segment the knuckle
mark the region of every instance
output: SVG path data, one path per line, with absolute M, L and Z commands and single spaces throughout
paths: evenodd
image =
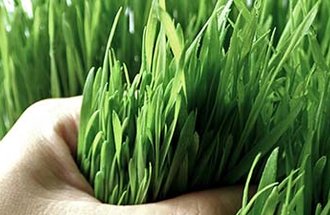
M 43 112 L 44 110 L 48 110 L 53 107 L 54 101 L 53 103 L 53 99 L 44 99 L 46 100 L 41 100 L 36 102 L 30 106 L 28 107 L 26 112 L 41 112 L 39 111 Z
M 31 126 L 37 125 L 42 122 L 44 122 L 53 118 L 54 111 L 55 113 L 58 108 L 58 105 L 55 99 L 44 99 L 46 100 L 41 100 L 36 102 L 27 108 L 22 115 L 22 119 L 27 122 L 32 122 Z

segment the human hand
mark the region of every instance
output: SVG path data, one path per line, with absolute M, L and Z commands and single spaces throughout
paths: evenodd
M 17 122 L 0 143 L 0 215 L 46 214 L 113 215 L 137 214 L 141 215 L 158 214 L 166 214 L 179 215 L 183 214 L 200 215 L 221 215 L 234 214 L 239 208 L 241 200 L 241 187 L 224 188 L 187 194 L 176 198 L 155 203 L 133 206 L 118 206 L 103 204 L 93 197 L 93 190 L 81 174 L 74 161 L 74 157 L 76 149 L 79 115 L 81 104 L 81 97 L 64 99 L 51 99 L 38 102 L 26 110 Z

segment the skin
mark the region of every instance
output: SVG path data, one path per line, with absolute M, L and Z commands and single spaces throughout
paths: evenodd
M 162 215 L 224 215 L 235 214 L 240 207 L 242 187 L 230 187 L 192 193 L 175 198 L 155 203 L 133 206 L 118 206 L 103 204 L 93 197 L 93 190 L 79 171 L 74 161 L 76 148 L 79 119 L 79 113 L 81 105 L 81 97 L 64 99 L 51 99 L 38 102 L 27 109 L 9 132 L 0 143 L 0 214 L 4 215 L 45 214 L 64 214 L 69 215 L 74 214 L 87 215 L 123 215 L 127 214 Z

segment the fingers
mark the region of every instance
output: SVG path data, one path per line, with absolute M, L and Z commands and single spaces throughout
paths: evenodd
M 161 204 L 164 204 L 168 206 L 168 208 L 177 208 L 176 214 L 194 214 L 198 215 L 209 214 L 211 215 L 215 214 L 220 215 L 235 214 L 240 207 L 242 192 L 242 187 L 226 187 L 212 190 L 196 192 L 172 199 L 161 202 Z
M 92 202 L 75 201 L 65 202 L 60 202 L 55 206 L 59 210 L 65 208 L 66 214 L 95 215 L 138 215 L 189 215 L 228 215 L 235 214 L 240 208 L 242 192 L 242 187 L 229 187 L 227 188 L 221 188 L 213 190 L 197 192 L 185 195 L 172 199 L 154 203 L 132 206 L 117 206 Z

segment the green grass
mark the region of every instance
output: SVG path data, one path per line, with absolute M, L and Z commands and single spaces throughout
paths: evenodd
M 320 213 L 327 214 L 329 202 L 329 166 L 326 161 L 329 154 L 327 131 L 329 125 L 326 120 L 329 113 L 328 79 L 329 45 L 328 40 L 329 24 L 327 1 L 301 1 L 290 4 L 284 9 L 270 1 L 255 2 L 253 7 L 248 9 L 242 1 L 227 2 L 219 1 L 206 25 L 193 39 L 185 37 L 180 26 L 164 10 L 164 6 L 155 4 L 151 11 L 143 39 L 141 70 L 132 82 L 128 81 L 126 66 L 116 59 L 115 49 L 107 51 L 104 67 L 90 73 L 85 90 L 78 153 L 81 168 L 95 189 L 96 196 L 102 201 L 114 204 L 134 204 L 155 201 L 196 189 L 242 183 L 248 175 L 247 184 L 240 214 L 301 214 Z M 259 183 L 258 192 L 249 202 L 247 196 L 249 183 Z M 275 20 L 269 11 L 273 11 L 275 15 L 282 10 L 286 12 Z M 254 171 L 248 171 L 253 163 Z
M 21 1 L 15 1 L 15 10 L 9 12 L 6 8 L 3 0 L 0 0 L 0 74 L 1 80 L 0 101 L 1 105 L 0 116 L 0 138 L 5 134 L 27 106 L 38 100 L 51 97 L 60 97 L 81 94 L 87 73 L 92 66 L 101 66 L 111 24 L 119 8 L 123 7 L 123 15 L 118 26 L 118 32 L 115 36 L 113 46 L 116 50 L 118 58 L 125 62 L 130 70 L 130 75 L 132 79 L 139 69 L 143 30 L 148 17 L 148 13 L 152 0 L 146 0 L 142 5 L 139 1 L 131 0 L 113 0 L 109 1 L 95 0 L 82 1 L 78 0 L 32 0 L 32 16 L 26 13 Z M 201 4 L 201 11 L 199 5 L 191 4 L 188 9 L 184 1 L 174 5 L 169 9 L 179 15 L 185 30 L 185 35 L 193 35 L 198 30 L 213 8 L 212 0 L 206 0 L 207 4 Z M 134 17 L 134 22 L 128 21 Z M 168 2 L 177 2 L 171 0 Z
M 29 103 L 42 97 L 71 95 L 79 93 L 91 66 L 96 66 L 89 73 L 85 84 L 77 156 L 78 163 L 85 176 L 94 188 L 95 196 L 103 202 L 115 204 L 136 204 L 160 200 L 191 191 L 214 187 L 245 183 L 244 196 L 239 214 L 316 214 L 325 215 L 330 213 L 330 165 L 328 161 L 330 153 L 329 121 L 330 113 L 329 75 L 330 49 L 330 2 L 326 0 L 303 0 L 283 1 L 261 0 L 248 7 L 243 0 L 218 0 L 215 5 L 203 3 L 189 4 L 185 1 L 149 1 L 145 4 L 133 1 L 86 1 L 85 5 L 79 1 L 71 1 L 75 8 L 47 1 L 37 1 L 46 14 L 44 31 L 35 31 L 44 35 L 42 40 L 34 40 L 46 45 L 32 46 L 31 37 L 24 39 L 15 37 L 27 24 L 17 18 L 9 22 L 18 24 L 9 32 L 4 31 L 5 27 L 0 28 L 0 76 L 3 86 L 0 92 L 1 109 L 0 132 L 4 133 Z M 130 33 L 127 5 L 134 11 L 135 23 L 135 34 Z M 258 191 L 250 200 L 247 196 L 250 184 L 258 184 Z M 31 77 L 40 78 L 40 85 L 31 85 Z M 90 21 L 90 17 L 101 17 L 102 22 Z M 97 2 L 110 5 L 102 5 L 101 12 L 97 12 Z M 81 23 L 76 11 L 82 11 Z M 31 22 L 37 22 L 36 16 Z M 45 61 L 38 61 L 42 56 Z M 41 91 L 33 88 L 40 87 Z

